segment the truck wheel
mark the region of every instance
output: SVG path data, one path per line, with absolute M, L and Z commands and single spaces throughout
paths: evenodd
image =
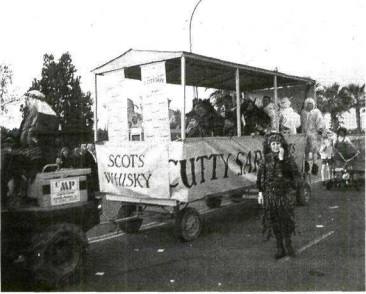
M 181 240 L 185 242 L 194 240 L 198 238 L 201 232 L 202 228 L 202 223 L 201 218 L 199 214 L 196 209 L 189 207 L 178 212 L 175 224 L 176 234 Z
M 305 206 L 309 204 L 311 196 L 311 186 L 307 183 L 303 183 L 305 184 L 300 185 L 297 190 L 297 201 L 298 205 L 303 206 Z
M 212 208 L 217 208 L 221 206 L 222 199 L 220 198 L 222 197 L 207 197 L 206 199 L 206 203 L 207 207 Z
M 32 248 L 31 255 L 29 259 L 30 263 L 29 265 L 35 281 L 36 285 L 45 288 L 55 288 L 61 285 L 79 279 L 78 275 L 80 271 L 85 258 L 87 244 L 87 240 L 85 234 L 78 226 L 71 224 L 61 224 L 50 226 L 46 231 L 39 233 L 32 238 Z
M 119 228 L 124 232 L 129 234 L 136 233 L 138 232 L 142 224 L 143 220 L 142 218 L 136 218 L 119 223 Z M 133 216 L 136 210 L 137 210 L 137 206 L 135 205 L 126 204 L 122 204 L 119 210 L 117 215 L 118 219 L 121 219 Z

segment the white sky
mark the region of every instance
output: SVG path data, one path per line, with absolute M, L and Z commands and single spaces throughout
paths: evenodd
M 365 24 L 366 0 L 308 0 L 304 1 L 284 0 L 203 0 L 196 12 L 193 22 L 193 52 L 226 60 L 271 69 L 277 66 L 280 71 L 291 74 L 311 77 L 323 83 L 330 83 L 335 81 L 340 83 L 363 82 L 366 76 L 365 39 Z M 188 26 L 190 15 L 197 0 L 115 0 L 95 1 L 57 0 L 53 1 L 39 0 L 26 1 L 14 0 L 0 0 L 1 15 L 0 20 L 1 35 L 0 52 L 0 63 L 12 64 L 14 74 L 14 83 L 20 93 L 25 92 L 31 84 L 32 79 L 40 76 L 43 54 L 52 53 L 58 59 L 63 52 L 69 51 L 81 77 L 83 90 L 93 92 L 93 77 L 89 70 L 119 55 L 128 49 L 189 50 Z

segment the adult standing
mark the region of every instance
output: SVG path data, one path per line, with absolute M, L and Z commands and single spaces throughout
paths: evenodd
M 325 122 L 322 114 L 320 110 L 316 107 L 315 102 L 313 98 L 310 97 L 304 100 L 304 107 L 301 113 L 301 120 L 302 130 L 306 137 L 305 153 L 306 159 L 306 170 L 310 169 L 309 161 L 312 161 L 312 166 L 311 170 L 312 174 L 317 174 L 318 170 L 318 165 L 314 162 L 317 160 L 321 142 L 322 135 L 325 130 Z
M 302 131 L 306 134 L 307 140 L 307 148 L 305 152 L 309 155 L 310 151 L 315 158 L 319 149 L 319 145 L 321 140 L 321 136 L 325 129 L 325 122 L 322 114 L 320 110 L 316 107 L 314 99 L 309 97 L 309 98 L 305 99 L 304 104 L 304 108 L 301 114 L 301 119 Z
M 295 193 L 290 193 L 291 189 L 295 189 L 301 178 L 294 159 L 289 152 L 287 143 L 282 134 L 278 133 L 270 133 L 265 136 L 263 147 L 264 160 L 261 164 L 258 172 L 257 181 L 257 186 L 259 190 L 258 200 L 259 204 L 263 204 L 264 209 L 263 222 L 263 233 L 267 233 L 269 239 L 273 233 L 275 235 L 277 246 L 277 251 L 274 258 L 278 259 L 284 257 L 286 254 L 290 256 L 295 256 L 295 251 L 292 246 L 291 236 L 295 231 L 294 209 L 296 201 Z M 285 241 L 285 248 L 283 241 Z

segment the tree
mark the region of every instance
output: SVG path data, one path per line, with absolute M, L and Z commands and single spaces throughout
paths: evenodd
M 90 92 L 83 93 L 80 86 L 80 76 L 76 76 L 76 69 L 72 62 L 71 55 L 65 52 L 57 62 L 53 55 L 44 54 L 43 66 L 40 80 L 34 79 L 30 90 L 36 89 L 42 92 L 46 97 L 46 102 L 49 103 L 59 117 L 62 131 L 68 133 L 92 133 L 93 122 L 92 101 Z
M 352 107 L 353 103 L 353 99 L 347 93 L 347 88 L 342 86 L 342 89 L 338 83 L 335 83 L 328 87 L 321 87 L 323 86 L 318 87 L 316 91 L 317 99 L 317 105 L 320 110 L 324 113 L 329 112 L 331 116 L 331 125 L 333 129 L 337 129 L 340 124 L 340 120 L 342 116 L 342 112 L 347 111 Z
M 345 91 L 348 96 L 353 100 L 353 105 L 351 106 L 355 107 L 356 114 L 357 128 L 358 132 L 361 132 L 361 117 L 360 112 L 361 108 L 365 106 L 365 84 L 362 85 L 362 86 L 352 83 L 347 86 Z
M 7 112 L 6 105 L 10 103 L 14 100 L 14 96 L 9 89 L 12 84 L 12 80 L 13 74 L 12 70 L 9 65 L 4 64 L 0 64 L 0 96 L 1 112 L 2 114 Z

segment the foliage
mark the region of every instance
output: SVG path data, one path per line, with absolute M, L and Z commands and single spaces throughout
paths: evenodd
M 91 133 L 93 124 L 92 100 L 89 91 L 85 95 L 82 91 L 80 85 L 80 76 L 76 76 L 76 69 L 72 62 L 71 55 L 65 52 L 57 62 L 53 55 L 44 54 L 42 71 L 40 80 L 34 79 L 30 90 L 36 89 L 42 92 L 46 97 L 46 102 L 49 103 L 59 117 L 62 131 L 72 133 Z
M 347 86 L 346 85 L 345 93 L 352 99 L 353 103 L 352 107 L 355 107 L 356 113 L 357 128 L 358 132 L 361 132 L 361 120 L 360 111 L 362 107 L 365 107 L 365 84 L 361 85 L 357 85 L 357 84 L 352 83 Z
M 11 142 L 17 142 L 17 138 L 19 137 L 19 129 L 15 128 L 11 129 L 9 129 L 5 127 L 1 126 L 1 144 L 6 143 L 10 141 Z
M 4 64 L 0 64 L 0 96 L 1 112 L 7 112 L 6 105 L 7 104 L 13 99 L 13 95 L 11 94 L 9 90 L 9 86 L 11 86 L 12 82 L 13 73 L 12 70 L 9 65 Z
M 320 87 L 316 90 L 317 100 L 317 105 L 320 110 L 324 113 L 329 112 L 331 116 L 331 125 L 333 129 L 337 129 L 339 126 L 342 112 L 348 111 L 352 107 L 354 103 L 353 99 L 347 93 L 347 87 L 340 87 L 339 83 L 335 83 L 328 87 Z

